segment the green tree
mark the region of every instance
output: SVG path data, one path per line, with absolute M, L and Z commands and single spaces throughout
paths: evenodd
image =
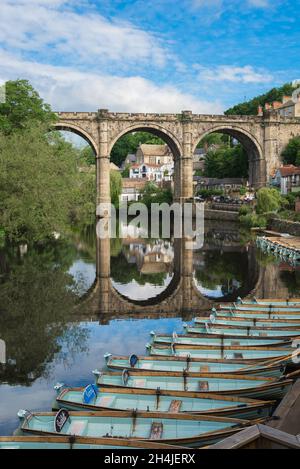
M 110 185 L 111 201 L 117 209 L 119 206 L 119 198 L 121 194 L 122 190 L 122 177 L 119 171 L 112 170 L 111 172 L 110 170 Z
M 209 150 L 206 156 L 205 163 L 205 167 L 204 174 L 206 177 L 219 178 L 235 177 L 248 178 L 248 157 L 243 147 L 239 144 L 232 147 L 224 146 L 214 150 Z
M 34 89 L 27 80 L 6 81 L 6 98 L 5 102 L 0 104 L 0 132 L 8 134 L 16 130 L 25 128 L 29 123 L 36 122 L 40 124 L 42 123 L 49 127 L 57 118 L 55 114 L 51 110 L 50 106 L 44 103 L 37 92 Z
M 130 164 L 127 164 L 125 168 L 122 172 L 122 178 L 129 178 L 130 172 Z
M 257 203 L 256 210 L 258 214 L 261 214 L 271 212 L 275 212 L 279 211 L 283 203 L 283 199 L 280 193 L 277 189 L 264 187 L 260 189 L 257 193 Z
M 149 132 L 134 132 L 125 135 L 118 140 L 113 147 L 111 154 L 111 161 L 115 163 L 117 166 L 121 166 L 122 163 L 126 158 L 128 154 L 135 154 L 138 148 L 139 144 L 164 144 L 165 142 L 159 138 Z
M 54 231 L 63 232 L 67 227 L 69 210 L 73 200 L 73 183 L 77 173 L 76 164 L 68 146 L 55 134 L 47 137 L 44 126 L 40 127 L 36 123 L 19 132 L 14 132 L 8 135 L 0 134 L 0 225 L 11 240 L 20 241 L 38 241 L 52 235 Z
M 141 198 L 140 202 L 145 204 L 148 207 L 150 207 L 152 203 L 156 203 L 160 204 L 165 203 L 171 204 L 173 199 L 173 195 L 171 190 L 169 189 L 164 189 L 160 187 L 152 181 L 149 181 L 141 192 Z
M 300 136 L 298 136 L 291 139 L 286 147 L 282 153 L 282 158 L 283 156 L 284 163 L 288 164 L 299 165 L 300 167 Z
M 224 113 L 227 115 L 257 115 L 257 110 L 260 105 L 264 107 L 266 103 L 270 104 L 276 101 L 281 101 L 284 95 L 290 96 L 296 88 L 290 83 L 288 83 L 278 88 L 274 88 L 266 93 L 256 97 L 246 102 L 241 103 L 236 105 L 229 109 Z
M 89 166 L 95 165 L 95 155 L 94 151 L 90 145 L 88 145 L 79 150 L 80 152 L 80 160 L 85 164 Z

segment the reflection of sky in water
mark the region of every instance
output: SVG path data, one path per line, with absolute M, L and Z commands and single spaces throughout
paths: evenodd
M 136 300 L 146 300 L 153 297 L 157 296 L 165 290 L 172 280 L 172 276 L 167 275 L 162 286 L 154 285 L 147 283 L 144 285 L 140 285 L 133 279 L 130 283 L 124 284 L 119 283 L 112 280 L 112 284 L 117 291 L 123 295 L 131 299 Z
M 84 353 L 79 353 L 71 357 L 66 356 L 66 360 L 54 360 L 49 379 L 39 378 L 29 387 L 18 386 L 0 385 L 0 435 L 11 434 L 19 424 L 15 414 L 21 408 L 25 409 L 49 411 L 55 395 L 53 387 L 57 382 L 63 382 L 71 386 L 85 385 L 93 381 L 94 377 L 91 371 L 96 368 L 101 369 L 104 365 L 103 355 L 107 352 L 126 355 L 133 353 L 145 354 L 145 346 L 150 338 L 149 334 L 150 330 L 172 333 L 174 329 L 182 333 L 182 321 L 178 319 L 171 319 L 145 320 L 115 320 L 107 325 L 101 325 L 97 322 L 83 323 L 79 326 L 89 330 L 89 335 L 87 345 L 88 351 Z
M 195 284 L 198 290 L 205 296 L 212 298 L 220 298 L 224 296 L 221 285 L 216 286 L 213 290 L 203 287 L 200 282 L 198 282 L 195 278 Z
M 80 286 L 80 293 L 84 293 L 91 287 L 95 280 L 96 272 L 96 267 L 94 263 L 88 262 L 83 259 L 77 259 L 73 264 L 69 270 L 69 272 Z

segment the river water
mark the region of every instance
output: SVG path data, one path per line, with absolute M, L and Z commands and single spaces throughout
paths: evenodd
M 17 413 L 18 409 L 50 410 L 55 395 L 53 387 L 58 381 L 75 386 L 93 382 L 92 369 L 104 367 L 103 355 L 107 352 L 118 354 L 144 354 L 150 331 L 181 332 L 183 322 L 192 317 L 188 315 L 189 305 L 186 299 L 176 295 L 181 284 L 175 282 L 176 277 L 189 283 L 194 300 L 193 307 L 199 303 L 199 313 L 207 301 L 233 301 L 239 296 L 244 297 L 252 292 L 261 297 L 277 297 L 300 296 L 300 277 L 298 269 L 258 252 L 248 235 L 241 234 L 235 224 L 220 225 L 206 222 L 205 242 L 203 248 L 187 256 L 173 239 L 135 239 L 111 240 L 107 247 L 97 245 L 93 226 L 77 232 L 64 239 L 59 239 L 40 246 L 5 246 L 0 249 L 0 361 L 6 362 L 0 365 L 0 435 L 11 435 L 18 424 Z M 100 280 L 95 282 L 97 272 Z

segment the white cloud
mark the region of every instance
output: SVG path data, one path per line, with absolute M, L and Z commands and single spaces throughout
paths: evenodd
M 222 65 L 214 68 L 207 68 L 199 66 L 199 78 L 205 81 L 233 82 L 250 84 L 251 83 L 267 83 L 271 82 L 275 79 L 269 72 L 262 70 L 256 70 L 251 66 L 238 67 L 226 65 Z
M 1 67 L 0 80 L 16 79 L 18 77 L 29 79 L 45 100 L 50 103 L 55 110 L 95 111 L 99 108 L 107 108 L 112 111 L 135 112 L 178 112 L 182 110 L 189 109 L 196 113 L 218 114 L 224 110 L 218 99 L 213 102 L 198 99 L 191 94 L 182 92 L 174 86 L 166 85 L 160 86 L 139 76 L 127 77 L 119 77 L 103 74 L 81 72 L 71 68 L 48 65 L 19 59 L 15 56 L 2 52 L 0 56 Z
M 144 31 L 128 22 L 106 19 L 96 11 L 91 9 L 87 3 L 84 12 L 75 11 L 74 7 L 83 2 L 62 0 L 1 0 L 0 5 L 1 28 L 0 33 L 0 42 L 4 47 L 20 51 L 37 54 L 42 53 L 54 60 L 58 57 L 66 63 L 76 62 L 76 64 L 88 63 L 96 68 L 102 66 L 104 62 L 113 61 L 122 64 L 140 64 L 148 62 L 156 66 L 164 66 L 169 56 L 169 52 L 159 37 L 149 32 Z
M 221 12 L 231 6 L 237 5 L 238 6 L 243 7 L 243 2 L 246 7 L 261 8 L 268 8 L 270 5 L 270 0 L 245 0 L 242 2 L 239 0 L 193 0 L 193 6 L 196 8 L 204 8 L 218 10 Z

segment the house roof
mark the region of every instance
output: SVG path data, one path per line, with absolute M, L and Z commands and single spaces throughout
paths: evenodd
M 172 153 L 168 145 L 144 144 L 140 144 L 139 148 L 145 156 L 152 156 L 156 157 L 163 156 L 172 156 Z
M 122 181 L 122 188 L 125 189 L 133 188 L 138 189 L 143 189 L 147 183 L 148 181 L 144 179 L 138 178 L 123 178 Z
M 131 167 L 131 169 L 137 169 L 143 166 L 148 167 L 160 168 L 161 167 L 165 165 L 155 164 L 142 163 L 140 164 L 133 164 Z
M 300 175 L 300 167 L 299 167 L 292 165 L 286 165 L 281 167 L 276 171 L 279 171 L 281 176 L 282 177 L 286 177 L 294 175 Z
M 120 171 L 120 167 L 119 167 L 115 164 L 112 162 L 110 162 L 110 170 Z

